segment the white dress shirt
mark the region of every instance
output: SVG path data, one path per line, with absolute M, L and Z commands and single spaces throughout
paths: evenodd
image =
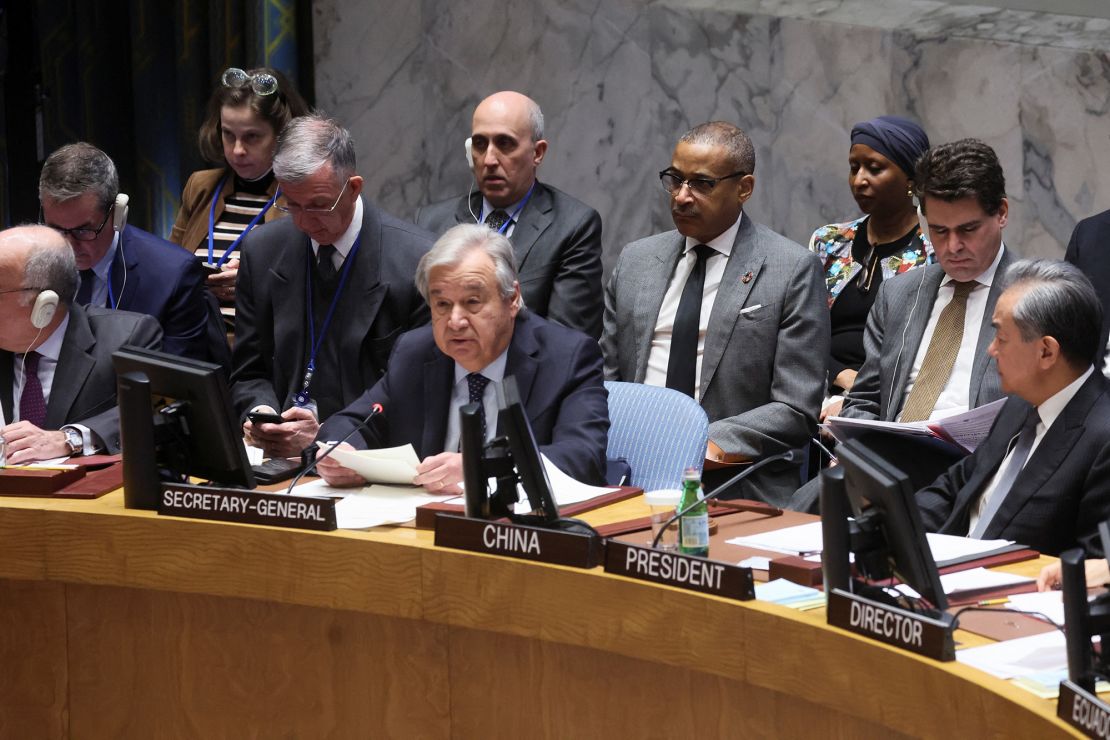
M 974 280 L 979 284 L 968 294 L 962 340 L 951 374 L 939 396 L 929 419 L 936 420 L 968 410 L 969 395 L 972 379 L 971 375 L 990 290 L 1005 248 L 1003 243 L 990 266 Z M 955 290 L 952 278 L 946 275 L 942 280 L 927 324 L 909 375 L 907 385 L 898 408 L 903 409 L 917 378 L 941 313 L 952 300 Z
M 663 298 L 656 322 L 649 352 L 644 384 L 666 387 L 669 356 L 675 319 L 684 287 L 697 261 L 695 247 L 702 242 L 687 236 L 683 256 L 679 261 Z M 743 212 L 730 228 L 706 244 L 715 252 L 707 259 L 697 346 L 695 400 L 700 400 L 701 375 L 706 333 L 716 296 L 743 217 Z
M 363 219 L 363 206 L 361 197 L 357 197 L 355 201 L 355 210 L 350 224 L 342 236 L 333 243 L 336 252 L 332 254 L 333 264 L 337 271 L 341 270 L 346 259 L 359 235 Z M 310 239 L 314 258 L 318 258 L 319 242 Z
M 1039 421 L 1035 429 L 1035 437 L 1023 467 L 1029 462 L 1048 430 L 1094 371 L 1093 365 L 1078 378 L 1042 403 L 1036 410 L 1039 416 Z M 972 505 L 969 520 L 969 533 L 975 530 L 980 516 L 985 509 L 1013 455 L 1017 436 L 1010 442 L 1010 448 L 999 467 L 981 495 L 978 503 Z
M 483 197 L 482 202 L 482 210 L 478 217 L 478 223 L 484 223 L 491 213 L 496 210 L 503 210 L 509 218 L 508 225 L 502 233 L 507 237 L 511 237 L 515 229 L 516 224 L 520 214 L 517 210 L 522 210 L 521 206 L 524 202 L 524 198 L 503 208 L 499 209 Z
M 504 378 L 507 359 L 507 349 L 492 362 L 478 372 L 490 381 L 486 386 L 483 393 L 483 404 L 486 422 L 486 441 L 491 440 L 496 434 L 498 409 L 496 391 L 501 385 Z M 444 451 L 454 452 L 460 450 L 460 428 L 459 409 L 469 403 L 469 386 L 466 378 L 470 372 L 455 362 L 455 380 L 449 405 L 447 429 Z

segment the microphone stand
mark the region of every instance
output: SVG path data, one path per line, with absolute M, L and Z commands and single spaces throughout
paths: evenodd
M 292 490 L 299 481 L 308 473 L 316 469 L 318 463 L 329 456 L 337 447 L 345 442 L 349 439 L 357 432 L 362 430 L 374 417 L 383 412 L 383 408 L 381 404 L 375 403 L 372 407 L 370 413 L 360 422 L 346 435 L 340 440 L 333 443 L 323 454 L 317 455 L 313 461 L 303 469 L 297 475 L 291 482 L 286 491 L 286 495 L 291 494 Z

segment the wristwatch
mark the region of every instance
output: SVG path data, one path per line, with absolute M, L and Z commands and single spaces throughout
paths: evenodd
M 63 427 L 62 430 L 65 435 L 65 440 L 68 447 L 70 455 L 76 455 L 81 454 L 84 448 L 84 444 L 83 437 L 80 431 L 72 427 Z

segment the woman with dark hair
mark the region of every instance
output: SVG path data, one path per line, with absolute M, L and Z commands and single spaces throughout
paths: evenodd
M 918 123 L 896 116 L 882 116 L 856 125 L 851 130 L 849 184 L 854 198 L 865 215 L 857 220 L 823 226 L 812 234 L 809 246 L 824 261 L 832 330 L 832 338 L 828 369 L 828 398 L 823 406 L 821 418 L 838 414 L 843 400 L 842 393 L 850 389 L 865 356 L 863 338 L 866 319 L 882 280 L 936 261 L 926 234 L 922 233 L 912 192 L 912 179 L 915 162 L 929 147 L 928 137 Z
M 278 134 L 291 119 L 308 113 L 307 105 L 286 77 L 272 68 L 259 68 L 246 71 L 230 67 L 222 75 L 208 102 L 206 119 L 200 128 L 198 139 L 201 155 L 219 168 L 192 173 L 184 189 L 181 208 L 169 239 L 196 253 L 210 272 L 207 281 L 208 287 L 224 306 L 233 306 L 235 282 L 239 261 L 239 244 L 247 232 L 256 225 L 280 217 L 283 213 L 274 206 L 281 198 L 271 167 Z

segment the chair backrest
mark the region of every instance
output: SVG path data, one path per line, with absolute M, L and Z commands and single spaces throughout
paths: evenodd
M 625 459 L 631 468 L 631 484 L 647 490 L 681 487 L 683 473 L 686 467 L 694 467 L 701 471 L 708 439 L 708 418 L 701 406 L 689 396 L 671 389 L 634 383 L 606 381 L 610 426 L 607 453 L 609 459 Z

